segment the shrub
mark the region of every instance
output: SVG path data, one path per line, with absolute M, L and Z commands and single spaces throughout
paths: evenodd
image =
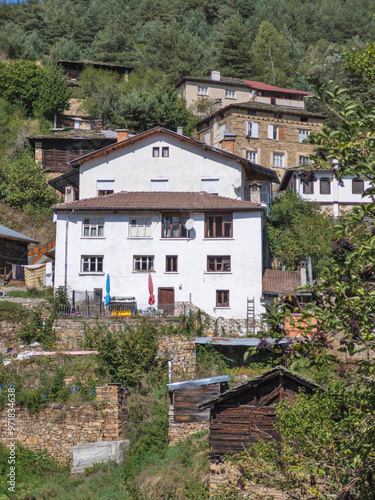
M 0 320 L 4 320 L 18 322 L 29 319 L 29 311 L 23 306 L 19 304 L 4 300 L 5 301 L 0 301 Z

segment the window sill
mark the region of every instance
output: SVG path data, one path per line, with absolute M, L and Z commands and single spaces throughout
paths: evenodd
M 170 274 L 177 275 L 180 273 L 177 271 L 176 272 L 172 271 L 170 272 L 166 271 L 162 274 L 172 275 Z
M 223 310 L 229 310 L 231 309 L 230 306 L 216 306 L 213 308 L 215 312 L 217 309 L 221 310 L 225 309 Z
M 237 98 L 235 97 L 225 97 L 225 99 L 230 100 L 237 100 Z
M 177 240 L 189 240 L 192 238 L 188 237 L 163 237 L 159 239 L 161 240 L 160 241 Z
M 225 241 L 234 241 L 234 238 L 232 237 L 205 237 L 207 238 L 203 238 L 203 241 L 222 240 Z
M 79 276 L 88 276 L 92 275 L 99 276 L 103 276 L 106 274 L 103 272 L 81 272 L 80 271 Z
M 104 239 L 107 237 L 103 236 L 81 236 L 80 239 L 91 239 L 89 240 L 96 239 Z
M 219 274 L 222 275 L 231 275 L 234 273 L 231 271 L 204 271 L 204 274 L 207 275 Z
M 155 271 L 153 270 L 144 270 L 134 271 L 133 269 L 132 274 L 140 274 L 151 273 L 155 273 Z
M 148 240 L 152 239 L 152 236 L 140 236 L 136 237 L 134 236 L 130 236 L 126 238 L 129 240 L 137 240 L 144 239 Z

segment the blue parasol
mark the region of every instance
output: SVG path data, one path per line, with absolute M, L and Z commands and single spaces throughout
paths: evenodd
M 110 278 L 109 274 L 107 274 L 106 287 L 106 294 L 104 304 L 107 306 L 111 304 L 110 287 Z

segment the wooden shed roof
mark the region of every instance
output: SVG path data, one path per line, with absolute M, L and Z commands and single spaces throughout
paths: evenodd
M 286 368 L 282 366 L 278 366 L 273 369 L 235 388 L 226 391 L 218 396 L 198 405 L 201 410 L 209 407 L 213 407 L 227 400 L 240 395 L 257 386 L 258 386 L 271 379 L 282 374 L 296 383 L 301 386 L 311 390 L 324 390 L 321 386 L 302 376 L 291 372 Z

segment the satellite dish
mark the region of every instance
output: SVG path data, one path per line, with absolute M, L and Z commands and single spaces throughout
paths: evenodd
M 241 180 L 240 178 L 236 178 L 233 182 L 233 187 L 236 189 L 240 188 L 242 183 L 241 184 Z
M 188 230 L 190 230 L 194 228 L 194 220 L 190 218 L 190 219 L 187 220 L 185 224 L 185 228 Z

